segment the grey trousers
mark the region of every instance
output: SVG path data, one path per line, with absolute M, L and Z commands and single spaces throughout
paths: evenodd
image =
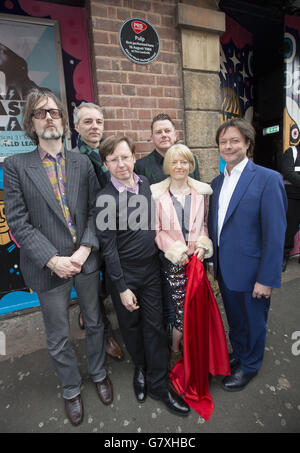
M 106 370 L 104 366 L 105 358 L 104 327 L 99 302 L 99 271 L 89 274 L 79 274 L 69 279 L 61 285 L 53 289 L 38 294 L 39 299 L 44 321 L 46 334 L 46 340 L 49 354 L 53 362 L 56 373 L 62 384 L 62 396 L 67 399 L 71 399 L 80 394 L 81 377 L 79 371 L 76 356 L 69 342 L 69 315 L 70 293 L 74 284 L 79 300 L 80 309 L 84 319 L 87 349 L 88 367 L 89 373 L 94 383 L 106 377 Z

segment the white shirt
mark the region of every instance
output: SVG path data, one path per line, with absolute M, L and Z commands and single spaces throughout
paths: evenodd
M 223 225 L 224 221 L 231 198 L 236 186 L 243 171 L 248 161 L 247 157 L 238 164 L 231 170 L 231 174 L 229 175 L 227 170 L 227 166 L 225 167 L 224 172 L 224 179 L 219 198 L 218 215 L 218 246 L 219 244 L 220 235 Z

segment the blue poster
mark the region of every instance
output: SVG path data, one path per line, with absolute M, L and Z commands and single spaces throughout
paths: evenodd
M 32 151 L 35 147 L 34 143 L 25 135 L 22 129 L 22 108 L 27 94 L 33 87 L 45 87 L 51 90 L 60 98 L 60 83 L 58 58 L 56 49 L 55 30 L 53 26 L 5 19 L 0 17 L 0 160 L 15 153 Z

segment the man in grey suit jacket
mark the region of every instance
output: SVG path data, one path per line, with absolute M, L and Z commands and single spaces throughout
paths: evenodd
M 80 308 L 83 314 L 86 330 L 87 351 L 89 372 L 96 386 L 99 397 L 104 404 L 110 404 L 113 398 L 112 386 L 104 366 L 105 355 L 103 323 L 98 301 L 99 278 L 98 245 L 93 219 L 94 204 L 99 185 L 91 163 L 87 157 L 64 149 L 63 139 L 67 131 L 67 117 L 65 109 L 59 99 L 49 90 L 34 89 L 29 93 L 23 112 L 23 125 L 27 135 L 38 145 L 34 151 L 13 156 L 6 159 L 4 165 L 4 184 L 6 217 L 13 235 L 20 246 L 20 264 L 24 279 L 27 285 L 37 292 L 44 320 L 48 350 L 57 374 L 62 384 L 62 391 L 67 415 L 73 425 L 79 425 L 83 419 L 83 406 L 80 394 L 81 379 L 75 355 L 68 341 L 69 332 L 68 311 L 71 288 L 74 285 L 79 297 Z

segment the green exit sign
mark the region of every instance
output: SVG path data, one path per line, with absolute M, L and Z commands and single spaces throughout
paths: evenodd
M 275 133 L 279 132 L 279 125 L 274 125 L 276 126 L 273 126 L 266 128 L 263 129 L 263 135 L 266 135 Z

